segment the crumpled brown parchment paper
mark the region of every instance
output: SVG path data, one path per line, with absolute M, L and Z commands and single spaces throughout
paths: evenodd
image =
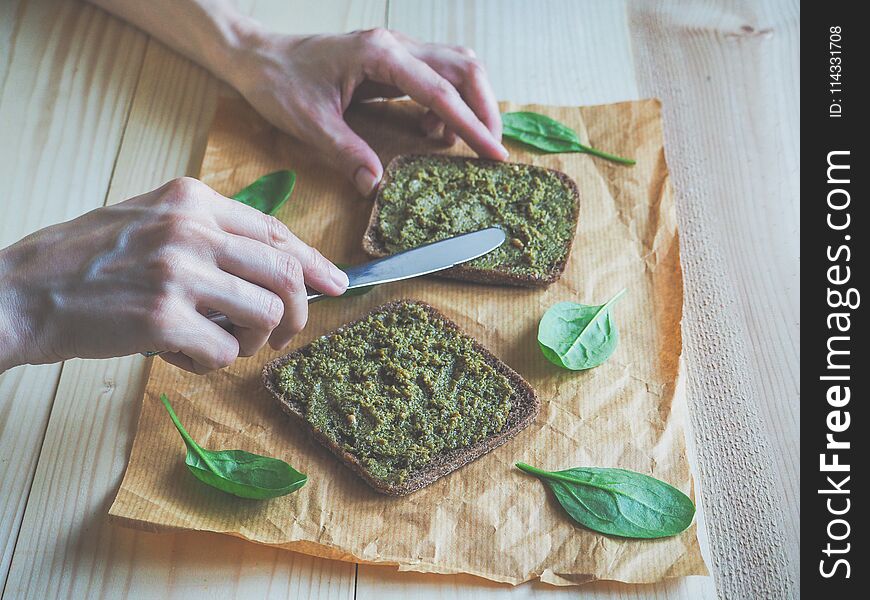
M 512 467 L 518 460 L 552 470 L 580 466 L 613 466 L 650 474 L 694 494 L 685 445 L 686 401 L 680 385 L 682 282 L 674 201 L 664 156 L 659 102 L 647 100 L 591 107 L 563 107 L 503 104 L 501 109 L 543 112 L 569 125 L 599 148 L 637 159 L 637 166 L 624 167 L 582 154 L 542 155 L 507 141 L 512 160 L 559 169 L 576 179 L 581 195 L 580 223 L 568 266 L 560 281 L 544 291 L 476 285 L 430 277 L 381 287 L 362 297 L 324 301 L 311 306 L 309 325 L 291 345 L 295 348 L 391 299 L 406 297 L 429 301 L 527 379 L 543 402 L 538 420 L 505 445 L 415 494 L 395 499 L 374 492 L 282 413 L 260 384 L 261 366 L 280 353 L 266 349 L 221 371 L 201 378 L 154 359 L 127 472 L 109 513 L 124 524 L 156 531 L 179 529 L 215 531 L 332 559 L 399 565 L 399 569 L 438 573 L 466 573 L 513 585 L 536 578 L 554 585 L 571 585 L 601 579 L 648 583 L 670 577 L 707 574 L 694 526 L 676 537 L 645 542 L 608 537 L 574 526 L 542 483 Z M 360 245 L 371 207 L 340 175 L 318 161 L 316 153 L 271 127 L 239 99 L 222 99 L 212 126 L 202 168 L 202 180 L 228 196 L 261 175 L 284 167 L 298 171 L 296 192 L 278 215 L 295 233 L 336 262 L 357 263 L 366 260 Z M 240 500 L 203 485 L 185 470 L 183 444 L 158 399 L 160 392 L 168 393 L 183 423 L 203 446 L 215 449 L 239 448 L 282 458 L 311 478 L 297 493 L 269 501 Z M 625 286 L 629 291 L 614 309 L 622 340 L 616 352 L 604 365 L 585 372 L 565 372 L 546 361 L 536 343 L 537 322 L 548 307 L 564 299 L 599 304 Z M 448 149 L 418 134 L 419 107 L 410 102 L 364 104 L 347 115 L 354 128 L 375 147 L 384 162 L 402 152 L 471 153 L 464 145 Z

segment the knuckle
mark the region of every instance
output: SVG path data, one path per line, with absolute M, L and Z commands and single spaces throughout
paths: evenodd
M 361 39 L 367 44 L 377 46 L 386 46 L 396 41 L 395 38 L 391 31 L 385 28 L 380 27 L 376 27 L 371 29 L 363 31 L 360 34 Z
M 471 79 L 480 79 L 485 78 L 486 74 L 485 68 L 482 62 L 474 58 L 470 58 L 466 63 L 465 68 L 466 76 Z
M 200 190 L 203 185 L 199 180 L 189 177 L 179 177 L 168 182 L 166 188 L 166 193 L 163 200 L 178 204 L 186 204 L 196 199 Z
M 304 278 L 302 265 L 296 258 L 288 254 L 283 254 L 277 261 L 276 269 L 277 267 L 276 280 L 281 289 L 293 293 L 304 289 Z
M 399 43 L 394 34 L 386 29 L 380 28 L 377 28 L 361 32 L 360 39 L 362 47 L 361 52 L 375 68 L 379 73 L 384 72 L 389 72 L 389 67 L 394 61 L 396 57 L 396 53 Z
M 265 293 L 259 301 L 259 308 L 257 317 L 260 325 L 263 329 L 272 330 L 280 323 L 283 316 L 283 302 L 279 297 L 271 293 Z
M 289 239 L 289 230 L 285 224 L 275 217 L 270 215 L 264 215 L 265 219 L 266 235 L 269 244 L 275 247 L 279 247 L 286 243 Z
M 442 78 L 435 83 L 433 92 L 435 97 L 443 101 L 448 102 L 452 100 L 456 93 L 454 86 L 446 79 Z
M 326 273 L 329 266 L 327 259 L 314 247 L 308 246 L 306 251 L 309 268 L 313 271 L 319 273 Z
M 472 49 L 468 47 L 463 46 L 454 46 L 454 50 L 460 54 L 464 56 L 473 59 L 477 57 L 476 52 Z

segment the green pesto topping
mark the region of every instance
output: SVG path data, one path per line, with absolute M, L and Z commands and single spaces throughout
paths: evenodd
M 513 274 L 535 278 L 545 277 L 565 259 L 575 228 L 574 191 L 554 172 L 529 165 L 451 160 L 436 156 L 412 157 L 393 172 L 391 181 L 382 192 L 376 233 L 388 252 L 393 253 L 429 242 L 495 225 L 501 226 L 508 234 L 508 241 L 496 250 L 467 264 L 476 268 L 502 270 Z
M 278 374 L 278 384 L 291 401 L 302 406 L 305 419 L 339 447 L 356 456 L 373 477 L 392 484 L 400 484 L 418 469 L 424 468 L 438 455 L 453 449 L 468 447 L 503 429 L 514 402 L 514 392 L 509 380 L 488 363 L 469 338 L 461 334 L 419 304 L 404 303 L 376 312 L 359 322 L 316 340 L 304 348 Z

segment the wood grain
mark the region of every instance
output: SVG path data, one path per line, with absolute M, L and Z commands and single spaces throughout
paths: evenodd
M 709 517 L 713 559 L 720 592 L 727 597 L 793 596 L 799 568 L 799 292 L 799 192 L 798 188 L 799 148 L 799 8 L 796 2 L 665 2 L 633 6 L 630 15 L 642 91 L 663 98 L 667 154 L 679 200 L 686 287 L 686 346 L 692 414 Z
M 13 33 L 4 37 L 11 40 L 8 66 L 0 93 L 0 176 L 5 186 L 4 198 L 15 199 L 14 210 L 5 211 L 0 223 L 0 246 L 5 246 L 42 227 L 75 217 L 102 204 L 122 135 L 145 50 L 145 36 L 98 10 L 78 3 L 59 3 L 48 0 L 22 0 L 16 20 L 2 27 L 13 25 Z
M 42 0 L 0 3 L 0 179 L 5 183 L 0 208 L 0 249 L 38 229 L 75 216 L 102 205 L 145 49 L 145 37 L 94 9 Z M 60 364 L 40 367 L 22 366 L 0 375 L 0 503 L 0 584 L 6 580 L 61 371 Z
M 550 0 L 536 4 L 521 0 L 445 0 L 434 2 L 419 0 L 390 0 L 389 26 L 420 40 L 471 47 L 485 65 L 498 99 L 524 103 L 538 103 L 560 105 L 597 104 L 638 98 L 625 4 L 622 0 L 599 2 L 592 0 Z
M 460 600 L 471 598 L 478 600 L 522 599 L 543 600 L 558 600 L 569 598 L 620 600 L 695 600 L 717 597 L 710 587 L 710 577 L 690 577 L 671 580 L 654 585 L 630 585 L 614 582 L 597 582 L 586 584 L 581 587 L 555 587 L 541 583 L 529 583 L 514 587 L 499 584 L 468 575 L 454 576 L 399 572 L 393 568 L 381 566 L 360 565 L 356 600 L 405 600 L 409 599 Z
M 10 567 L 26 505 L 29 498 L 34 473 L 39 458 L 45 430 L 61 371 L 61 364 L 54 365 L 17 367 L 0 376 L 0 481 L 4 482 L 0 490 L 0 572 L 0 590 Z

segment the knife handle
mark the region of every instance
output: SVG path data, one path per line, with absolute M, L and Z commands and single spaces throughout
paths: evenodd
M 205 315 L 206 318 L 227 331 L 232 332 L 233 328 L 233 324 L 227 316 L 217 311 L 209 310 Z M 309 304 L 319 301 L 327 297 L 325 294 L 317 293 L 312 293 L 307 295 L 307 299 Z M 148 357 L 156 356 L 164 353 L 166 351 L 146 351 L 139 354 Z

